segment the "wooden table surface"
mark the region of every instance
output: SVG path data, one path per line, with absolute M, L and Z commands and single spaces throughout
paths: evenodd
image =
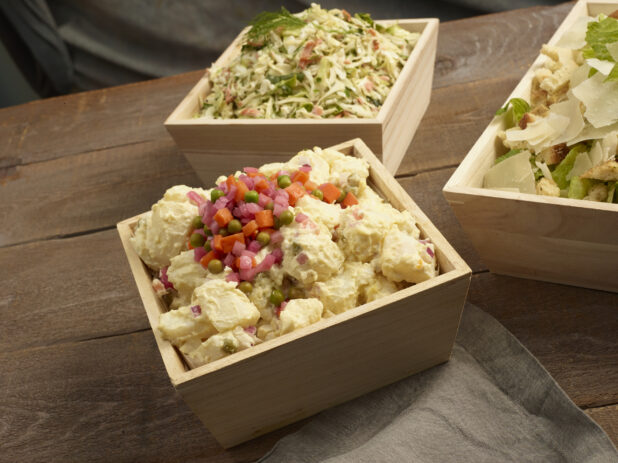
M 172 184 L 200 185 L 197 178 L 166 132 L 162 122 L 203 73 L 198 71 L 178 76 L 35 102 L 0 110 L 0 348 L 0 462 L 37 461 L 110 461 L 213 462 L 252 461 L 266 452 L 276 440 L 300 426 L 296 424 L 230 450 L 223 450 L 185 405 L 168 380 L 115 228 L 116 222 L 147 210 Z M 618 295 L 609 293 L 494 275 L 480 261 L 441 194 L 442 187 L 571 7 L 539 7 L 441 24 L 431 103 L 396 177 L 474 270 L 468 299 L 496 317 L 538 358 L 569 396 L 618 443 Z

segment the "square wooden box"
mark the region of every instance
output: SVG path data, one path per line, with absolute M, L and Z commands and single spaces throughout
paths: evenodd
M 286 160 L 291 153 L 315 146 L 329 146 L 358 137 L 362 138 L 383 163 L 391 173 L 395 173 L 410 143 L 430 100 L 438 31 L 438 19 L 403 19 L 396 22 L 404 29 L 422 34 L 379 112 L 376 118 L 368 119 L 244 119 L 220 119 L 214 120 L 193 118 L 199 107 L 199 99 L 209 92 L 210 86 L 206 74 L 194 87 L 165 122 L 165 126 L 204 184 L 211 184 L 221 170 L 234 171 L 248 165 L 263 165 L 265 156 L 270 157 L 274 162 Z M 232 43 L 214 64 L 222 65 L 236 55 L 245 29 Z M 386 25 L 394 21 L 377 21 Z
M 306 327 L 189 371 L 178 351 L 168 342 L 162 339 L 158 330 L 159 315 L 168 309 L 152 289 L 149 271 L 132 248 L 129 239 L 140 216 L 133 217 L 118 224 L 118 230 L 153 332 L 171 382 L 187 403 L 219 442 L 226 448 L 258 436 L 448 360 L 456 335 L 471 276 L 471 270 L 419 208 L 361 140 L 357 139 L 332 147 L 348 155 L 360 157 L 370 162 L 370 185 L 396 208 L 409 211 L 416 220 L 422 236 L 431 239 L 435 245 L 441 273 L 437 277 Z
M 617 292 L 618 288 L 618 232 L 618 204 L 612 204 L 486 189 L 482 188 L 484 174 L 493 164 L 501 144 L 497 134 L 504 129 L 503 118 L 494 118 L 444 187 L 443 193 L 483 261 L 492 272 L 514 276 Z M 608 14 L 618 9 L 618 3 L 605 1 L 578 1 L 549 42 L 554 45 L 579 17 L 589 15 Z M 547 59 L 540 55 L 508 98 L 521 97 L 528 101 L 534 71 Z

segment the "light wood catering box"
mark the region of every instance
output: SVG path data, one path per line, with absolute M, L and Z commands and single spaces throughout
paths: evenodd
M 207 74 L 200 80 L 168 118 L 165 123 L 167 129 L 204 184 L 210 185 L 223 165 L 226 171 L 235 171 L 245 166 L 262 165 L 266 155 L 275 162 L 287 160 L 291 153 L 315 146 L 329 146 L 358 137 L 362 138 L 383 163 L 391 173 L 395 173 L 429 104 L 431 92 L 438 31 L 438 19 L 404 19 L 396 21 L 403 29 L 422 34 L 379 112 L 376 118 L 366 119 L 341 118 L 337 119 L 205 119 L 191 117 L 199 110 L 199 100 L 209 92 L 210 86 Z M 221 66 L 237 54 L 245 29 L 224 52 L 214 65 Z M 377 21 L 385 26 L 394 21 Z
M 361 157 L 370 163 L 370 185 L 396 208 L 409 211 L 416 220 L 422 237 L 431 239 L 435 246 L 441 274 L 434 278 L 303 328 L 192 370 L 188 369 L 178 351 L 168 342 L 162 339 L 158 330 L 159 315 L 168 309 L 152 289 L 150 273 L 128 242 L 139 216 L 118 223 L 119 233 L 161 355 L 171 381 L 186 402 L 220 443 L 227 448 L 308 416 L 448 360 L 454 342 L 471 277 L 471 270 L 392 176 L 385 169 L 362 141 L 358 139 L 333 147 L 348 155 Z
M 604 290 L 618 292 L 618 204 L 613 204 L 486 189 L 482 188 L 484 175 L 493 164 L 501 144 L 497 134 L 504 129 L 503 117 L 496 117 L 486 129 L 444 187 L 443 192 L 484 263 L 495 273 Z M 579 17 L 587 15 L 609 14 L 618 8 L 618 2 L 578 1 L 548 44 L 554 45 Z M 528 101 L 534 72 L 546 59 L 540 55 L 508 98 L 521 97 Z

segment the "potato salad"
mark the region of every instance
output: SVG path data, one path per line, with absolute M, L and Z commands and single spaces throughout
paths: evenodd
M 374 22 L 368 14 L 357 14 L 353 16 L 345 10 L 326 10 L 313 3 L 309 9 L 293 15 L 283 8 L 278 12 L 266 12 L 259 15 L 252 21 L 250 30 L 244 35 L 239 53 L 221 66 L 214 66 L 208 71 L 211 87 L 195 117 L 218 118 L 332 118 L 340 117 L 365 118 L 375 117 L 408 58 L 420 34 L 409 32 L 396 25 L 384 27 Z
M 393 293 L 411 284 L 424 281 L 438 274 L 434 244 L 422 238 L 412 216 L 389 205 L 367 183 L 369 167 L 366 161 L 329 149 L 314 148 L 300 152 L 287 163 L 266 164 L 259 168 L 247 167 L 240 172 L 218 179 L 215 187 L 208 190 L 180 185 L 172 187 L 138 222 L 131 240 L 133 247 L 153 274 L 153 287 L 171 309 L 161 315 L 158 328 L 163 337 L 178 347 L 191 367 L 199 366 Z
M 485 174 L 484 187 L 518 192 L 612 203 L 618 202 L 618 164 L 616 157 L 618 142 L 618 34 L 618 20 L 601 14 L 598 18 L 581 17 L 555 46 L 544 45 L 541 51 L 546 58 L 542 66 L 536 69 L 528 99 L 513 98 L 496 114 L 504 118 L 507 129 L 500 134 L 506 153 L 497 158 L 494 166 Z

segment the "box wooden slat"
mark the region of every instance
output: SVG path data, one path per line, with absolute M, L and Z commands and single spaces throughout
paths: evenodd
M 210 90 L 208 75 L 202 78 L 166 120 L 165 126 L 204 184 L 211 184 L 221 170 L 234 171 L 248 165 L 262 165 L 266 155 L 275 161 L 284 161 L 292 153 L 315 146 L 330 146 L 359 136 L 382 161 L 391 173 L 395 173 L 410 143 L 430 100 L 435 56 L 437 44 L 438 20 L 433 18 L 423 19 L 404 19 L 395 21 L 404 29 L 421 34 L 418 41 L 379 112 L 375 118 L 359 119 L 344 118 L 338 119 L 205 119 L 191 117 L 199 110 L 199 102 Z M 214 64 L 220 66 L 230 60 L 239 50 L 244 30 Z M 377 21 L 388 26 L 394 20 Z
M 484 263 L 494 273 L 618 292 L 616 273 L 618 258 L 618 204 L 612 204 L 486 189 L 482 188 L 484 175 L 493 164 L 501 147 L 497 132 L 504 129 L 503 118 L 494 118 L 444 187 L 443 192 Z M 579 17 L 588 15 L 609 14 L 618 9 L 618 1 L 578 1 L 548 43 L 554 45 Z M 528 100 L 534 72 L 548 59 L 540 55 L 508 98 L 519 97 Z
M 119 233 L 159 348 L 171 381 L 190 407 L 223 446 L 230 447 L 353 398 L 419 371 L 448 360 L 456 334 L 471 275 L 469 268 L 435 227 L 361 140 L 356 139 L 333 147 L 346 154 L 364 158 L 371 164 L 369 181 L 375 190 L 398 209 L 407 209 L 416 220 L 422 235 L 433 241 L 441 271 L 439 276 L 351 310 L 195 369 L 186 369 L 177 351 L 161 337 L 157 328 L 159 316 L 166 309 L 155 295 L 148 270 L 130 246 L 129 240 L 139 216 L 118 223 Z

